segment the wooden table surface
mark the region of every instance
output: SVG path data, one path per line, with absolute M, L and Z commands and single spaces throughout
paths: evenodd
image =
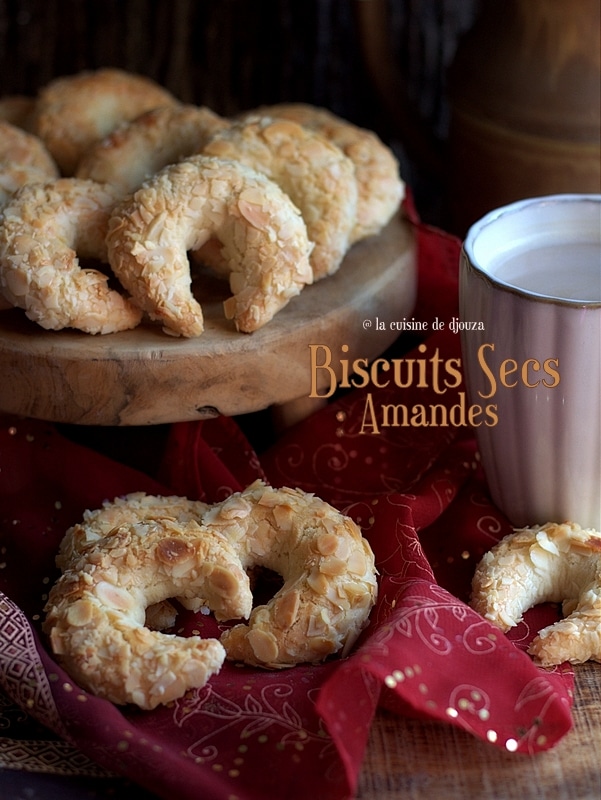
M 576 667 L 574 716 L 574 727 L 553 749 L 531 756 L 507 753 L 478 740 L 466 732 L 447 725 L 411 720 L 380 711 L 373 724 L 357 793 L 356 800 L 468 800 L 589 800 L 599 800 L 601 796 L 601 664 L 590 663 Z

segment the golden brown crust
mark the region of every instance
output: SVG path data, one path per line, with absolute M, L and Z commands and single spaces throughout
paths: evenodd
M 149 630 L 145 625 L 145 608 L 175 596 L 200 599 L 220 619 L 243 617 L 250 613 L 252 598 L 248 581 L 235 552 L 226 540 L 193 522 L 182 523 L 172 520 L 157 519 L 120 526 L 109 535 L 83 548 L 81 555 L 61 576 L 51 590 L 45 610 L 47 615 L 43 626 L 55 654 L 72 677 L 83 687 L 117 704 L 133 703 L 146 710 L 176 699 L 191 688 L 204 686 L 210 676 L 220 669 L 225 655 L 222 645 L 216 639 L 184 638 Z
M 145 181 L 164 167 L 198 151 L 215 132 L 227 126 L 228 122 L 208 108 L 190 105 L 172 106 L 153 108 L 130 121 L 123 123 L 106 137 L 92 145 L 84 154 L 77 166 L 76 176 L 109 183 L 125 194 L 135 191 Z
M 571 521 L 559 524 L 553 523 L 517 530 L 505 537 L 483 557 L 477 568 L 473 579 L 471 603 L 474 609 L 505 631 L 518 624 L 527 609 L 544 602 L 562 602 L 565 618 L 540 631 L 530 646 L 530 652 L 546 667 L 567 661 L 581 663 L 590 660 L 601 661 L 601 535 L 596 531 L 584 529 Z
M 45 183 L 27 184 L 15 193 L 4 208 L 0 231 L 0 288 L 4 296 L 12 305 L 24 309 L 28 317 L 46 329 L 76 328 L 88 333 L 107 333 L 136 327 L 142 314 L 128 299 L 109 287 L 107 276 L 95 269 L 82 269 L 78 257 L 92 258 L 107 262 L 105 236 L 109 215 L 118 197 L 110 187 L 73 178 L 63 178 Z
M 161 496 L 149 495 L 143 492 L 136 492 L 104 502 L 100 509 L 85 510 L 82 521 L 69 528 L 62 539 L 56 560 L 56 564 L 63 572 L 72 567 L 87 547 L 110 535 L 124 525 L 162 520 L 184 524 L 199 520 L 208 507 L 206 503 L 177 496 Z M 175 616 L 175 608 L 165 600 L 161 604 L 147 608 L 147 626 L 159 630 L 172 626 Z M 202 601 L 195 597 L 189 598 L 181 597 L 177 600 L 187 609 L 198 611 L 202 605 Z
M 391 149 L 386 146 L 374 132 L 355 125 L 326 109 L 303 103 L 282 103 L 260 107 L 248 114 L 258 114 L 292 120 L 317 132 L 340 148 L 354 164 L 358 190 L 357 215 L 351 238 L 353 242 L 378 233 L 390 220 L 399 208 L 405 193 L 405 185 L 399 173 L 399 163 Z
M 182 523 L 199 520 L 208 507 L 206 503 L 177 496 L 148 495 L 144 492 L 133 492 L 103 503 L 102 508 L 84 511 L 82 520 L 68 529 L 61 542 L 55 564 L 63 571 L 70 568 L 88 546 L 109 535 L 115 530 L 124 525 L 160 519 Z
M 199 336 L 204 328 L 201 306 L 192 294 L 188 251 L 197 250 L 213 237 L 219 240 L 233 296 L 225 302 L 225 313 L 241 331 L 251 332 L 262 326 L 312 279 L 309 257 L 311 250 L 303 220 L 291 201 L 274 183 L 238 162 L 204 156 L 193 156 L 164 168 L 118 206 L 110 218 L 107 239 L 109 261 L 116 275 L 138 304 L 169 333 L 189 337 Z
M 9 122 L 0 119 L 0 206 L 4 206 L 18 188 L 29 183 L 48 181 L 59 177 L 58 167 L 42 142 L 38 137 Z
M 88 333 L 107 333 L 136 327 L 145 312 L 173 336 L 197 337 L 203 330 L 202 307 L 191 291 L 190 260 L 204 264 L 229 283 L 233 295 L 224 302 L 224 312 L 240 332 L 251 333 L 264 325 L 309 283 L 336 272 L 351 244 L 382 229 L 399 206 L 404 190 L 394 155 L 373 133 L 346 122 L 325 109 L 298 103 L 262 107 L 235 120 L 224 120 L 207 107 L 182 104 L 169 91 L 146 77 L 110 67 L 58 77 L 42 87 L 36 97 L 6 96 L 0 100 L 0 204 L 11 202 L 0 245 L 5 263 L 0 267 L 0 309 L 18 306 L 47 330 L 73 327 Z M 108 243 L 88 248 L 86 238 L 65 218 L 86 216 L 92 181 L 106 186 L 96 191 L 125 200 L 111 216 Z M 107 261 L 126 293 L 109 290 L 103 271 L 80 268 L 79 255 Z M 33 183 L 40 185 L 16 198 L 16 191 Z M 81 184 L 60 182 L 72 177 Z M 41 207 L 45 195 L 50 206 Z M 15 219 L 23 209 L 23 222 Z
M 150 709 L 181 696 L 189 688 L 202 686 L 227 658 L 269 669 L 282 669 L 306 662 L 316 663 L 336 653 L 346 655 L 365 626 L 377 595 L 377 574 L 371 549 L 354 522 L 314 495 L 287 488 L 274 489 L 259 481 L 214 506 L 180 497 L 155 496 L 137 492 L 104 504 L 101 509 L 85 512 L 83 520 L 66 532 L 56 562 L 63 572 L 48 596 L 44 628 L 55 654 L 75 680 L 91 691 L 116 703 L 133 703 Z M 163 635 L 148 628 L 162 629 L 173 624 L 175 609 L 168 603 L 171 597 L 195 610 L 211 609 L 219 620 L 248 619 L 248 624 L 238 624 L 222 633 L 221 642 Z M 285 582 L 269 602 L 253 609 L 249 573 L 264 567 L 280 574 Z
M 0 208 L 4 206 L 19 188 L 27 184 L 55 179 L 59 174 L 58 167 L 40 139 L 17 125 L 18 109 L 14 106 L 21 106 L 20 100 L 25 98 L 11 97 L 0 100 Z M 3 295 L 0 281 L 0 310 L 12 308 L 14 304 Z
M 86 71 L 56 78 L 41 89 L 36 99 L 32 121 L 32 129 L 44 142 L 65 176 L 72 176 L 82 155 L 93 143 L 107 135 L 121 123 L 155 107 L 174 104 L 178 102 L 172 94 L 149 78 L 114 68 L 104 68 L 94 71 Z
M 337 270 L 350 245 L 350 236 L 357 216 L 357 186 L 353 164 L 339 148 L 318 134 L 290 120 L 274 120 L 267 117 L 249 117 L 217 132 L 201 151 L 206 155 L 236 160 L 262 173 L 279 185 L 300 211 L 306 225 L 309 239 L 315 246 L 311 255 L 311 264 L 315 280 L 332 274 Z
M 371 548 L 353 521 L 316 496 L 288 488 L 274 489 L 257 480 L 245 490 L 209 508 L 203 516 L 203 525 L 227 538 L 238 552 L 245 568 L 264 567 L 281 575 L 285 583 L 267 604 L 255 607 L 247 624 L 238 624 L 220 637 L 230 659 L 269 669 L 281 669 L 305 662 L 318 662 L 335 653 L 347 653 L 366 624 L 377 595 L 376 569 Z

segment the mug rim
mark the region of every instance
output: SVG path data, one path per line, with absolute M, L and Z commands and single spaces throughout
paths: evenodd
M 466 234 L 462 246 L 462 251 L 465 263 L 481 278 L 494 287 L 528 299 L 564 306 L 592 309 L 601 308 L 601 300 L 587 300 L 571 298 L 563 298 L 519 287 L 493 275 L 485 267 L 480 264 L 475 256 L 475 245 L 477 237 L 487 228 L 503 217 L 513 214 L 527 207 L 545 205 L 553 203 L 593 203 L 599 205 L 599 218 L 601 226 L 601 193 L 566 193 L 562 194 L 544 195 L 525 198 L 496 208 L 487 213 L 471 225 Z M 601 279 L 601 256 L 600 258 L 600 281 Z

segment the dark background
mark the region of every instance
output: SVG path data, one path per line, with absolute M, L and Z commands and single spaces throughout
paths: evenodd
M 53 77 L 106 66 L 114 66 L 153 77 L 185 102 L 207 105 L 224 116 L 264 103 L 303 101 L 326 107 L 357 124 L 375 130 L 393 149 L 401 161 L 403 177 L 412 188 L 423 219 L 446 227 L 447 218 L 444 194 L 444 155 L 448 126 L 446 74 L 461 35 L 470 27 L 483 0 L 0 0 L 0 94 L 33 94 Z

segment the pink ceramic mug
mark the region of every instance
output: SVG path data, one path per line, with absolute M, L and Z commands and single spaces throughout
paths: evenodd
M 523 200 L 490 212 L 469 229 L 463 246 L 460 273 L 460 314 L 462 321 L 473 323 L 461 332 L 464 369 L 470 401 L 488 407 L 488 413 L 476 430 L 481 457 L 493 500 L 516 527 L 568 520 L 601 530 L 601 195 L 557 195 Z

